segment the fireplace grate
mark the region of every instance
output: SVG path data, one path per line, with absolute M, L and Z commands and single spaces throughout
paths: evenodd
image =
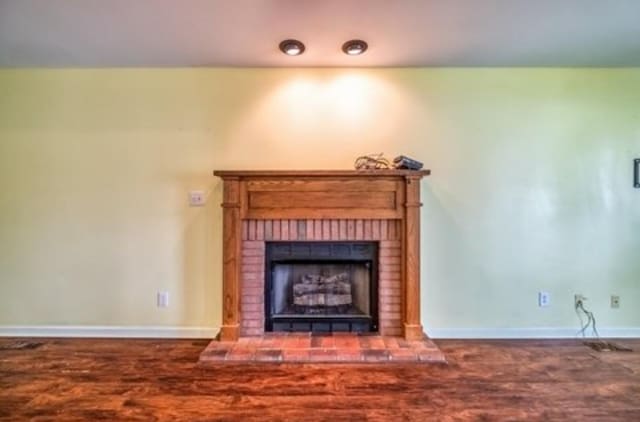
M 296 318 L 294 319 L 275 316 L 272 319 L 272 327 L 271 331 L 282 332 L 353 332 L 360 333 L 376 331 L 372 325 L 371 318 L 357 318 L 357 317 L 345 319 L 346 318 Z

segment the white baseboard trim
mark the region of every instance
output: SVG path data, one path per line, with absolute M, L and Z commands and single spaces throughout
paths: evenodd
M 213 338 L 219 333 L 219 328 L 213 327 L 190 327 L 168 326 L 70 326 L 63 325 L 59 326 L 0 326 L 0 337 L 74 337 L 97 338 Z
M 579 338 L 578 329 L 571 327 L 563 328 L 542 327 L 538 328 L 440 328 L 424 329 L 430 338 L 441 339 L 532 339 L 557 338 Z M 602 338 L 636 338 L 640 337 L 640 327 L 622 327 L 618 328 L 601 328 L 597 330 Z

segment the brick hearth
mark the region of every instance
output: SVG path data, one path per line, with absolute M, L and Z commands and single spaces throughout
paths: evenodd
M 267 333 L 256 337 L 241 337 L 238 341 L 228 342 L 214 341 L 201 353 L 199 363 L 204 366 L 223 363 L 246 362 L 293 362 L 297 363 L 320 362 L 360 363 L 365 362 L 388 363 L 446 363 L 443 353 L 430 339 L 408 341 L 399 337 L 382 336 L 369 334 L 339 333 Z

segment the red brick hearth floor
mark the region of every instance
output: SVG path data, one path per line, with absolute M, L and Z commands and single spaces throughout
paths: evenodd
M 225 363 L 256 362 L 316 363 L 325 362 L 362 363 L 366 362 L 387 363 L 409 362 L 422 363 L 446 363 L 444 355 L 432 341 L 426 338 L 418 341 L 407 341 L 402 338 L 368 334 L 338 333 L 267 333 L 262 337 L 242 337 L 236 342 L 212 341 L 201 354 L 199 363 L 203 365 Z

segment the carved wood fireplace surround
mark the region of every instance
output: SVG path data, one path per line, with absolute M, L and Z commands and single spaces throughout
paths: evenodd
M 420 180 L 431 171 L 387 170 L 365 171 L 337 170 L 307 171 L 215 171 L 214 175 L 223 178 L 223 312 L 220 340 L 235 341 L 240 337 L 263 335 L 265 328 L 265 242 L 282 241 L 326 242 L 331 241 L 372 241 L 378 244 L 378 302 L 379 334 L 387 336 L 401 336 L 408 340 L 423 339 L 424 335 L 420 320 Z

